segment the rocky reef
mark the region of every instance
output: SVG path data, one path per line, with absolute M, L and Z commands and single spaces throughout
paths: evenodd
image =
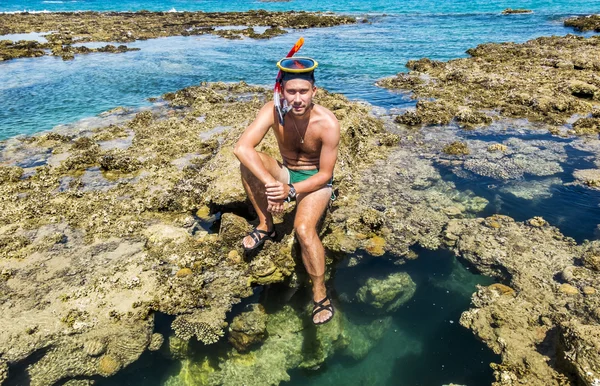
M 211 34 L 230 39 L 239 39 L 246 37 L 257 39 L 266 39 L 287 33 L 283 28 L 299 28 L 328 27 L 356 22 L 355 18 L 324 13 L 311 13 L 302 11 L 276 12 L 258 10 L 245 12 L 210 13 L 200 12 L 151 12 L 147 11 L 131 12 L 63 12 L 34 14 L 28 13 L 0 14 L 0 35 L 33 32 L 43 33 L 48 42 L 22 41 L 14 43 L 6 41 L 0 42 L 0 61 L 23 57 L 33 57 L 42 56 L 47 48 L 51 50 L 53 55 L 61 56 L 65 59 L 72 59 L 74 54 L 94 52 L 124 52 L 132 49 L 122 45 L 116 48 L 112 45 L 97 49 L 78 46 L 74 47 L 73 43 L 96 42 L 117 42 L 122 43 L 168 36 L 185 36 Z M 264 31 L 258 34 L 253 27 L 267 27 Z M 246 26 L 246 29 L 228 28 L 232 26 Z
M 598 111 L 600 96 L 600 85 L 596 75 L 600 65 L 597 59 L 597 46 L 600 42 L 600 37 L 594 36 L 589 38 L 568 35 L 563 37 L 542 37 L 522 43 L 493 43 L 480 45 L 466 52 L 472 57 L 444 62 L 427 59 L 411 60 L 405 65 L 412 71 L 381 80 L 377 83 L 385 88 L 409 90 L 417 101 L 416 109 L 397 116 L 396 121 L 402 124 L 411 125 L 456 123 L 459 127 L 472 128 L 490 124 L 493 120 L 503 117 L 523 118 L 548 123 L 551 133 L 566 125 L 570 132 L 577 135 L 598 134 Z
M 354 324 L 343 316 L 337 317 L 331 322 L 317 329 L 312 326 L 306 309 L 296 309 L 286 304 L 280 310 L 267 315 L 262 311 L 257 311 L 262 314 L 260 324 L 266 337 L 260 346 L 248 352 L 232 349 L 214 361 L 208 354 L 192 360 L 185 359 L 178 374 L 170 377 L 165 381 L 166 386 L 204 385 L 277 385 L 284 381 L 289 381 L 290 377 L 288 373 L 289 369 L 317 369 L 322 365 L 326 358 L 336 352 L 355 358 L 363 358 L 390 327 L 391 318 L 385 318 L 366 325 Z M 257 309 L 248 312 L 254 316 L 242 313 L 241 318 L 251 318 L 255 320 Z
M 359 301 L 373 306 L 375 309 L 389 313 L 395 311 L 403 304 L 412 298 L 416 289 L 416 285 L 411 278 L 406 272 L 396 272 L 382 279 L 371 277 L 358 289 L 356 296 Z
M 599 354 L 594 348 L 599 344 L 598 310 L 599 300 L 597 293 L 599 279 L 596 262 L 600 246 L 597 241 L 577 245 L 572 239 L 564 236 L 539 216 L 519 224 L 507 216 L 496 215 L 486 218 L 450 221 L 445 231 L 446 243 L 468 264 L 480 272 L 498 279 L 501 283 L 479 288 L 473 299 L 474 308 L 464 313 L 461 318 L 461 324 L 471 329 L 496 353 L 502 355 L 502 364 L 492 364 L 496 379 L 495 385 L 558 385 L 577 384 L 594 385 L 600 381 Z
M 54 56 L 59 56 L 64 60 L 70 60 L 74 59 L 75 54 L 87 54 L 96 52 L 109 53 L 122 53 L 130 51 L 136 51 L 140 49 L 136 48 L 131 48 L 124 45 L 115 46 L 110 44 L 99 48 L 91 48 L 84 46 L 73 46 L 69 44 L 62 44 L 42 43 L 35 41 L 31 41 L 23 40 L 15 42 L 8 40 L 0 40 L 0 61 L 4 61 L 18 58 L 31 57 L 38 57 L 43 56 L 49 53 Z
M 534 12 L 528 9 L 522 9 L 518 8 L 516 9 L 508 8 L 507 8 L 502 11 L 502 14 L 506 15 L 515 14 L 529 14 Z
M 587 16 L 581 16 L 572 18 L 568 18 L 564 21 L 564 25 L 568 27 L 572 27 L 579 31 L 591 31 L 600 32 L 600 15 L 589 15 Z

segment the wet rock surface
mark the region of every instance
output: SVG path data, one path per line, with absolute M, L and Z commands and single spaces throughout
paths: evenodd
M 515 14 L 527 14 L 532 13 L 534 12 L 528 9 L 517 9 L 507 8 L 502 11 L 502 14 L 506 15 Z
M 511 43 L 497 43 L 483 44 L 466 52 L 472 57 L 441 62 L 428 59 L 412 60 L 405 65 L 412 71 L 378 81 L 382 87 L 412 91 L 414 98 L 418 99 L 415 111 L 409 111 L 397 117 L 397 122 L 410 125 L 455 123 L 464 128 L 471 128 L 488 124 L 499 117 L 527 118 L 534 121 L 541 121 L 557 127 L 569 124 L 576 113 L 579 118 L 572 123 L 572 133 L 597 135 L 599 126 L 595 120 L 589 120 L 600 99 L 597 71 L 600 67 L 596 52 L 600 37 L 594 36 L 588 38 L 568 35 L 563 37 L 541 37 L 521 44 Z
M 356 22 L 355 18 L 324 13 L 311 13 L 302 11 L 272 12 L 258 10 L 256 11 L 219 13 L 189 12 L 150 12 L 146 11 L 132 12 L 63 12 L 34 14 L 24 13 L 4 14 L 0 15 L 0 35 L 35 32 L 46 33 L 47 44 L 34 41 L 0 41 L 0 61 L 24 57 L 36 57 L 46 55 L 45 50 L 50 50 L 52 55 L 60 56 L 65 60 L 72 60 L 76 54 L 85 54 L 93 52 L 104 52 L 117 53 L 138 50 L 124 45 L 109 45 L 99 48 L 90 48 L 83 46 L 73 46 L 74 43 L 95 42 L 114 42 L 123 43 L 168 36 L 186 36 L 212 34 L 230 39 L 239 39 L 246 37 L 257 39 L 266 39 L 287 33 L 284 28 L 301 28 L 328 27 Z M 268 27 L 262 32 L 256 32 L 253 27 Z M 246 29 L 226 28 L 232 26 L 246 26 Z

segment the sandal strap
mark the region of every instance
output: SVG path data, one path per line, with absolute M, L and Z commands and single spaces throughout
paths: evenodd
M 318 302 L 313 301 L 314 305 L 313 311 L 312 314 L 313 317 L 319 313 L 326 310 L 327 311 L 331 312 L 331 313 L 333 317 L 334 311 L 334 310 L 333 306 L 329 298 L 325 296 L 325 298 Z M 330 303 L 326 305 L 324 303 L 329 300 L 330 302 Z
M 275 237 L 275 230 L 270 231 L 264 231 L 257 228 L 255 228 L 247 235 L 251 236 L 254 241 L 255 244 L 266 237 L 272 238 Z M 260 235 L 265 235 L 261 238 Z

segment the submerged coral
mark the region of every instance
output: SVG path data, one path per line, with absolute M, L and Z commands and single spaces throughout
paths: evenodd
M 229 328 L 229 342 L 240 352 L 246 351 L 253 346 L 261 343 L 266 337 L 266 327 L 267 317 L 263 305 L 254 305 L 250 311 L 247 311 L 235 317 Z
M 367 279 L 366 283 L 358 289 L 356 296 L 359 301 L 370 305 L 376 309 L 386 312 L 392 312 L 396 310 L 403 304 L 410 300 L 416 291 L 416 285 L 411 278 L 406 272 L 396 272 L 382 279 L 372 278 Z

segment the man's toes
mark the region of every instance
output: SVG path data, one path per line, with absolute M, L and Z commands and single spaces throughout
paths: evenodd
M 248 236 L 246 236 L 243 240 L 243 242 L 242 242 L 245 247 L 248 248 L 252 247 L 252 242 L 251 244 L 252 239 Z
M 313 320 L 313 322 L 318 323 L 324 322 L 325 321 L 332 317 L 332 313 L 330 311 L 324 310 L 317 314 Z

